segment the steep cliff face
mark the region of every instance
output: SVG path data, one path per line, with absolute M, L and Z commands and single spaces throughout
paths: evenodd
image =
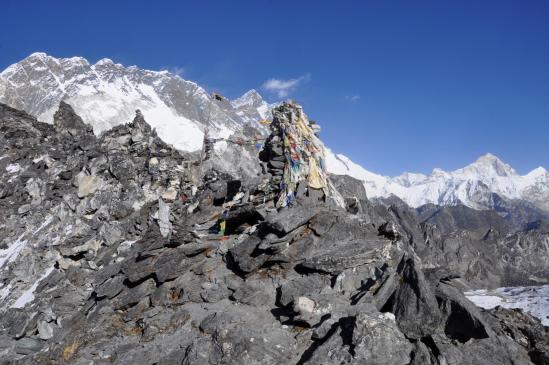
M 293 206 L 276 210 L 273 198 L 262 184 L 263 172 L 258 179 L 238 179 L 196 163 L 197 156 L 182 153 L 163 142 L 138 112 L 131 124 L 118 126 L 97 137 L 67 104 L 61 104 L 53 125 L 41 123 L 27 114 L 0 104 L 0 222 L 0 268 L 3 277 L 0 286 L 0 352 L 6 364 L 66 363 L 203 364 L 209 363 L 246 364 L 312 363 L 348 364 L 545 364 L 548 360 L 547 331 L 533 318 L 518 312 L 502 310 L 482 311 L 466 300 L 437 256 L 411 212 L 370 203 L 354 181 L 344 178 L 334 183 L 348 203 L 348 211 L 328 203 L 306 189 L 298 191 Z M 431 258 L 433 266 L 428 266 L 424 259 Z

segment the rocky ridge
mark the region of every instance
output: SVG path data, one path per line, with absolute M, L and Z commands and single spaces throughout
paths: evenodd
M 424 237 L 425 227 L 442 236 L 452 233 L 451 228 L 438 229 L 435 213 L 428 219 L 398 204 L 372 205 L 358 180 L 334 176 L 334 184 L 347 202 L 347 211 L 314 198 L 302 190 L 292 207 L 276 210 L 260 185 L 267 173 L 261 170 L 256 179 L 241 180 L 194 162 L 197 156 L 181 153 L 160 140 L 139 111 L 130 124 L 118 126 L 97 137 L 68 104 L 61 103 L 54 117 L 54 126 L 42 123 L 25 113 L 0 104 L 0 189 L 1 223 L 0 269 L 3 273 L 0 289 L 0 351 L 3 363 L 32 364 L 49 363 L 224 364 L 360 364 L 546 364 L 549 360 L 548 330 L 530 316 L 511 310 L 479 310 L 463 296 L 454 279 L 460 275 L 445 268 L 434 235 Z M 219 234 L 220 210 L 227 209 L 225 236 Z M 484 228 L 461 225 L 461 229 L 480 234 Z
M 246 136 L 251 137 L 269 132 L 258 121 L 271 117 L 270 111 L 273 105 L 266 102 L 256 90 L 250 90 L 239 98 L 231 101 L 218 94 L 209 95 L 204 88 L 173 73 L 166 71 L 150 71 L 134 66 L 126 67 L 109 59 L 104 59 L 92 64 L 82 57 L 58 58 L 42 53 L 35 53 L 0 72 L 0 102 L 25 111 L 50 124 L 60 101 L 69 102 L 85 122 L 91 125 L 98 134 L 120 124 L 131 120 L 135 109 L 140 109 L 164 141 L 184 151 L 195 151 L 200 149 L 205 127 L 209 128 L 212 135 L 225 138 L 232 134 L 244 131 Z M 549 173 L 542 166 L 525 175 L 521 175 L 494 155 L 487 154 L 466 167 L 451 172 L 435 168 L 431 174 L 405 173 L 396 177 L 389 177 L 370 172 L 344 156 L 326 149 L 327 164 L 331 173 L 352 176 L 363 182 L 369 197 L 386 198 L 395 195 L 413 207 L 431 204 L 448 206 L 463 205 L 479 210 L 495 210 L 504 215 L 514 214 L 517 204 L 522 211 L 527 204 L 549 215 Z M 217 152 L 244 165 L 246 170 L 252 170 L 255 163 L 255 156 L 241 156 L 233 149 L 220 145 Z

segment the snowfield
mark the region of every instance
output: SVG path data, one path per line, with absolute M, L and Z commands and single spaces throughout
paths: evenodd
M 540 319 L 545 326 L 549 326 L 549 285 L 541 286 L 517 287 L 507 287 L 490 290 L 478 290 L 465 292 L 466 297 L 481 308 L 490 309 L 499 306 L 506 308 L 518 308 L 527 312 Z

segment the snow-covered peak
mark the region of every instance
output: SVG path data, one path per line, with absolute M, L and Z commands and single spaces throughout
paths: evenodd
M 135 110 L 140 109 L 150 124 L 156 128 L 160 137 L 178 148 L 186 150 L 195 150 L 201 148 L 204 128 L 208 127 L 212 135 L 227 136 L 242 129 L 243 124 L 254 126 L 259 130 L 263 128 L 257 121 L 269 117 L 270 107 L 256 91 L 250 91 L 234 106 L 230 103 L 221 103 L 210 97 L 207 91 L 195 83 L 184 79 L 167 71 L 154 71 L 142 69 L 136 66 L 127 67 L 105 57 L 92 65 L 82 57 L 56 58 L 43 53 L 35 53 L 7 68 L 0 76 L 0 101 L 16 108 L 24 110 L 33 115 L 43 122 L 51 123 L 59 102 L 63 100 L 70 104 L 86 123 L 92 125 L 96 133 L 100 133 L 118 124 L 130 122 L 133 118 Z
M 549 174 L 547 170 L 546 169 L 542 167 L 538 167 L 530 172 L 526 176 L 533 179 L 542 178 L 549 178 Z
M 56 58 L 47 54 L 43 52 L 35 52 L 30 55 L 17 64 L 23 64 L 27 63 L 27 64 L 36 62 L 53 63 L 68 66 L 71 64 L 89 65 L 89 62 L 85 58 L 77 56 L 68 58 Z
M 39 59 L 45 59 L 49 57 L 46 53 L 42 52 L 35 52 L 31 54 L 26 58 L 26 60 Z
M 264 102 L 263 98 L 262 97 L 255 89 L 251 89 L 245 93 L 240 97 L 232 101 L 231 104 L 236 108 L 240 108 L 246 106 L 257 106 Z
M 450 175 L 450 173 L 443 170 L 439 168 L 434 168 L 430 176 L 430 177 L 441 178 L 448 178 Z
M 493 154 L 489 152 L 479 157 L 476 161 L 477 162 L 481 163 L 485 162 L 490 163 L 497 161 L 501 161 L 498 157 Z
M 97 66 L 106 65 L 111 65 L 115 63 L 110 59 L 108 58 L 103 58 L 98 61 L 97 61 L 95 65 Z
M 496 156 L 490 153 L 487 153 L 479 158 L 473 163 L 461 169 L 455 171 L 456 174 L 462 174 L 466 177 L 481 177 L 490 178 L 495 177 L 516 176 L 518 175 L 514 169 L 509 165 L 505 163 Z
M 102 67 L 107 68 L 109 68 L 122 71 L 126 73 L 131 73 L 137 71 L 141 71 L 145 72 L 149 70 L 142 70 L 134 66 L 125 67 L 123 64 L 114 62 L 114 61 L 108 58 L 103 58 L 99 60 L 91 67 L 98 68 Z
M 262 97 L 255 89 L 251 89 L 235 100 L 231 101 L 231 106 L 239 111 L 240 115 L 245 115 L 252 116 L 252 119 L 258 118 L 261 119 L 268 119 L 271 117 L 270 112 L 274 106 L 266 102 Z
M 542 166 L 523 176 L 517 174 L 513 168 L 492 154 L 482 156 L 470 165 L 454 171 L 445 171 L 439 168 L 435 168 L 430 175 L 407 173 L 392 178 L 374 174 L 359 166 L 343 155 L 336 155 L 327 149 L 327 165 L 330 172 L 337 174 L 346 174 L 363 181 L 368 197 L 388 197 L 393 194 L 399 197 L 413 207 L 417 207 L 429 203 L 441 205 L 448 205 L 463 204 L 476 209 L 490 209 L 492 203 L 491 194 L 495 193 L 505 198 L 526 200 L 542 209 L 549 211 L 549 173 Z

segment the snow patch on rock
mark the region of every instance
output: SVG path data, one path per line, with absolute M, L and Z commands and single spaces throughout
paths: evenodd
M 20 171 L 20 167 L 19 164 L 9 164 L 5 169 L 8 173 L 12 174 L 16 173 Z
M 23 308 L 27 304 L 34 300 L 34 293 L 38 286 L 40 282 L 48 276 L 54 269 L 54 267 L 50 267 L 44 271 L 44 272 L 37 281 L 35 281 L 33 285 L 21 294 L 21 296 L 10 306 L 13 308 Z
M 24 240 L 23 238 L 25 234 L 23 234 L 14 242 L 5 249 L 0 249 L 0 269 L 2 269 L 6 263 L 10 263 L 16 260 L 19 254 L 26 244 L 28 240 Z

